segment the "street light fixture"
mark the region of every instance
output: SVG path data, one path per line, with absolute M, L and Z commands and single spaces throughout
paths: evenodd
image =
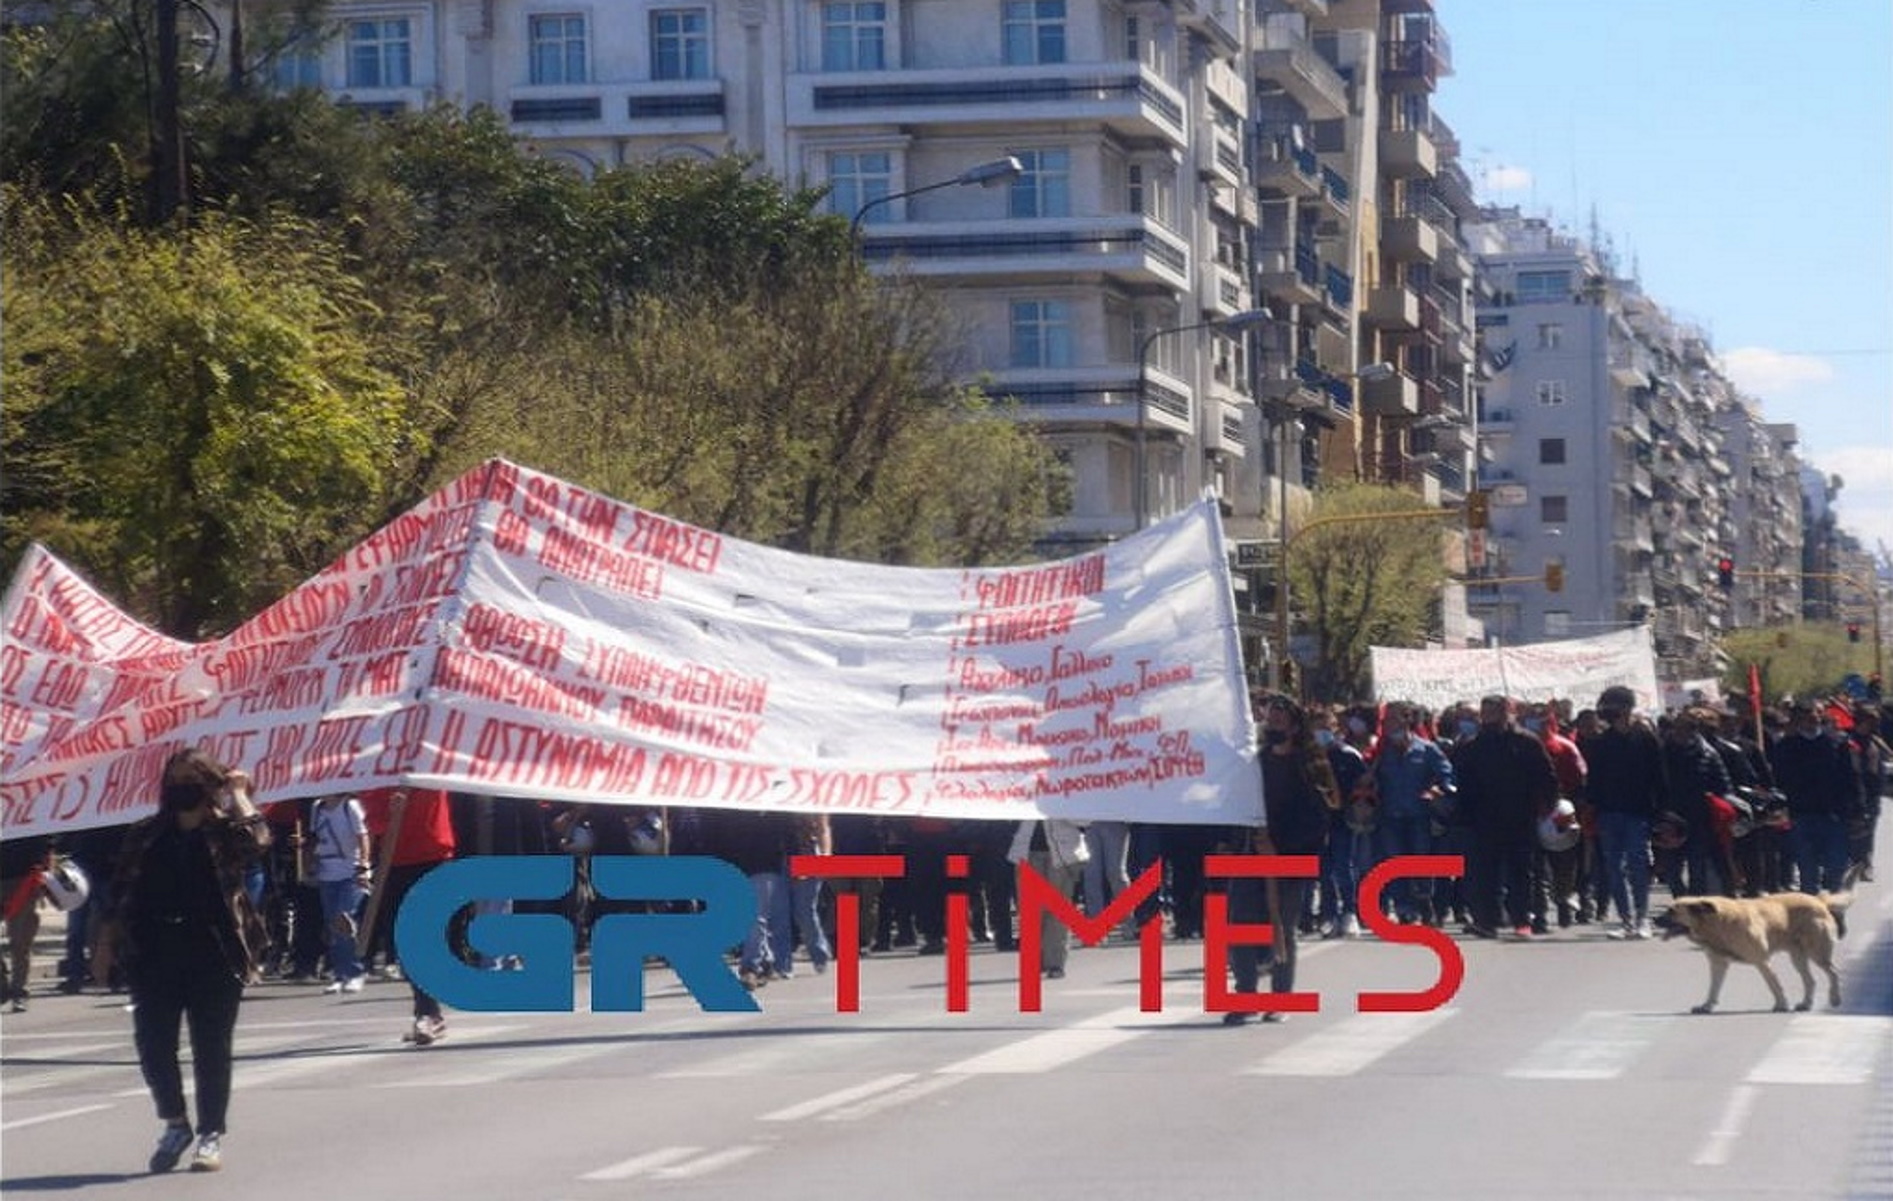
M 1158 337 L 1201 329 L 1213 329 L 1224 332 L 1237 332 L 1259 326 L 1274 318 L 1268 309 L 1249 309 L 1224 317 L 1158 329 L 1147 334 L 1139 342 L 1136 352 L 1137 374 L 1137 411 L 1135 457 L 1135 481 L 1136 485 L 1135 528 L 1141 531 L 1147 523 L 1149 505 L 1147 467 L 1148 421 L 1147 355 L 1150 347 Z
M 951 187 L 970 186 L 990 187 L 1016 178 L 1023 173 L 1024 168 L 1016 156 L 1007 156 L 976 164 L 950 179 L 876 197 L 859 206 L 851 219 L 851 242 L 858 246 L 861 226 L 867 213 L 878 206 L 914 196 Z

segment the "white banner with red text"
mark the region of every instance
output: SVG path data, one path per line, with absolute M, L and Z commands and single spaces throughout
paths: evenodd
M 5 596 L 0 671 L 0 789 L 6 838 L 124 823 L 152 811 L 160 765 L 177 748 L 196 745 L 251 774 L 263 802 L 402 783 L 538 799 L 1014 820 L 1034 816 L 1178 823 L 1255 823 L 1261 815 L 1260 786 L 1219 516 L 1208 500 L 1093 554 L 1004 569 L 913 569 L 820 559 L 739 541 L 651 513 L 505 461 L 490 461 L 433 495 L 221 640 L 179 643 L 132 620 L 41 547 L 26 554 Z
M 1532 702 L 1567 699 L 1587 708 L 1607 686 L 1624 685 L 1635 690 L 1640 710 L 1657 711 L 1662 703 L 1651 636 L 1647 626 L 1592 637 L 1499 648 L 1420 650 L 1373 647 L 1370 652 L 1375 700 L 1411 702 L 1436 711 L 1461 701 L 1475 705 L 1486 695 L 1501 695 Z

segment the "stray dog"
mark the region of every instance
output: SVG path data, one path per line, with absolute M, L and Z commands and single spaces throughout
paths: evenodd
M 1679 899 L 1660 920 L 1666 939 L 1682 934 L 1709 954 L 1711 986 L 1706 1001 L 1691 1010 L 1696 1014 L 1711 1014 L 1717 1005 L 1729 964 L 1735 961 L 1755 966 L 1774 995 L 1776 1013 L 1790 1010 L 1781 983 L 1767 962 L 1776 953 L 1786 949 L 1803 983 L 1805 995 L 1794 1011 L 1805 1012 L 1812 1008 L 1815 985 L 1809 962 L 1820 967 L 1828 977 L 1830 1006 L 1841 1005 L 1840 981 L 1832 960 L 1835 942 L 1845 934 L 1844 913 L 1853 900 L 1851 892 L 1810 894 L 1789 892 L 1744 899 L 1710 896 Z

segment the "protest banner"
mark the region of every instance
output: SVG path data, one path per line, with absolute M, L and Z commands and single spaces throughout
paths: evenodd
M 1456 702 L 1476 703 L 1485 695 L 1503 695 L 1526 701 L 1572 699 L 1588 706 L 1606 687 L 1622 684 L 1636 691 L 1639 709 L 1654 711 L 1661 703 L 1654 652 L 1647 626 L 1586 638 L 1507 647 L 1460 650 L 1415 650 L 1374 647 L 1369 652 L 1376 701 L 1409 701 L 1437 711 Z
M 249 772 L 263 802 L 401 784 L 540 799 L 1004 819 L 1042 816 L 1186 823 L 1256 822 L 1260 789 L 1219 513 L 1208 500 L 1107 547 L 1072 559 L 1010 567 L 925 570 L 819 559 L 726 538 L 497 459 L 443 488 L 225 637 L 197 645 L 170 639 L 130 619 L 42 547 L 26 554 L 0 608 L 0 792 L 6 837 L 131 822 L 152 810 L 162 760 L 188 744 Z

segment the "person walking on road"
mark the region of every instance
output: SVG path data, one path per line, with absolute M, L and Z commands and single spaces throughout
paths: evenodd
M 259 861 L 271 841 L 267 825 L 250 799 L 248 778 L 193 748 L 172 755 L 163 768 L 158 812 L 129 829 L 116 878 L 116 905 L 110 928 L 130 986 L 139 1063 L 164 1127 L 148 1165 L 154 1173 L 173 1169 L 193 1142 L 179 1059 L 180 1022 L 189 1022 L 197 1107 L 195 1171 L 218 1171 L 231 1091 L 234 1031 L 244 987 L 256 978 L 267 933 L 243 884 L 249 867 Z

